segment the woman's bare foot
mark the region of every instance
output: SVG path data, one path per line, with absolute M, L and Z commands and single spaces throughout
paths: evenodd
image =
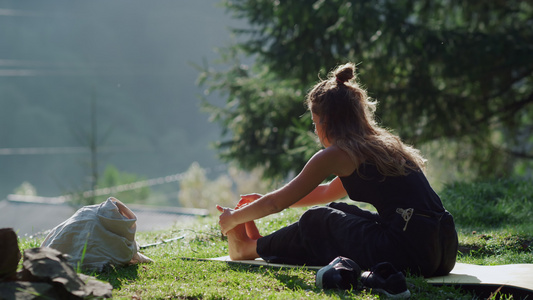
M 254 259 L 259 257 L 256 251 L 257 239 L 253 239 L 248 236 L 246 229 L 245 224 L 239 224 L 234 228 L 227 232 L 228 244 L 229 255 L 232 260 L 237 260 Z
M 256 240 L 262 237 L 262 235 L 260 235 L 259 231 L 254 221 L 250 221 L 245 223 L 246 234 L 247 234 L 250 239 L 252 239 Z M 254 201 L 258 198 L 258 196 L 252 195 L 244 195 L 246 196 L 242 196 L 235 209 L 238 209 L 248 205 Z

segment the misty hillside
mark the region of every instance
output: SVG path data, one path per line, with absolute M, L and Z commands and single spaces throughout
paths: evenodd
M 198 95 L 203 92 L 195 84 L 199 72 L 190 64 L 202 64 L 202 60 L 213 61 L 217 56 L 213 48 L 226 46 L 231 40 L 229 27 L 236 24 L 215 1 L 160 0 L 156 1 L 108 0 L 77 1 L 71 0 L 0 0 L 0 200 L 25 181 L 30 182 L 41 196 L 58 196 L 62 191 L 86 185 L 89 172 L 89 133 L 96 132 L 100 151 L 99 167 L 102 171 L 109 164 L 116 166 L 120 171 L 133 173 L 145 178 L 158 177 L 185 171 L 193 161 L 198 161 L 202 167 L 212 167 L 220 164 L 209 144 L 217 139 L 220 131 L 208 121 L 208 115 L 199 111 Z M 97 130 L 91 131 L 91 117 L 96 117 Z

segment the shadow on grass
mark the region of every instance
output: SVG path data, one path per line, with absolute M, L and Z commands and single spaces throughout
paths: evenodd
M 272 266 L 261 266 L 249 265 L 231 264 L 231 263 L 227 265 L 230 268 L 237 271 L 243 271 L 267 275 L 278 280 L 281 284 L 292 290 L 300 289 L 309 290 L 314 289 L 316 285 L 310 285 L 301 277 L 307 276 L 309 272 L 317 272 L 304 267 L 300 268 L 291 268 Z M 302 274 L 302 276 L 294 275 L 289 273 L 294 273 L 294 271 Z
M 138 278 L 138 270 L 140 266 L 137 264 L 133 265 L 121 266 L 106 266 L 102 272 L 98 273 L 94 273 L 88 274 L 97 278 L 101 280 L 109 282 L 113 287 L 113 289 L 120 289 L 124 283 L 128 283 L 134 281 Z
M 354 296 L 361 292 L 361 290 L 344 290 L 334 289 L 324 290 L 315 286 L 314 279 L 312 283 L 307 280 L 310 275 L 314 277 L 316 270 L 308 269 L 304 267 L 298 268 L 292 268 L 269 266 L 241 265 L 237 264 L 228 264 L 228 267 L 235 271 L 250 272 L 264 275 L 276 279 L 280 285 L 290 290 L 295 291 L 302 290 L 307 291 L 311 291 L 317 294 L 324 293 L 330 296 L 341 299 L 353 299 Z

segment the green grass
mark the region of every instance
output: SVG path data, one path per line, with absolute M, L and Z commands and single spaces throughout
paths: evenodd
M 139 232 L 136 240 L 142 245 L 184 235 L 183 239 L 142 250 L 144 254 L 153 259 L 155 263 L 120 267 L 111 267 L 100 273 L 88 273 L 112 284 L 114 299 L 380 299 L 379 295 L 367 290 L 345 291 L 325 291 L 314 287 L 315 271 L 302 268 L 297 269 L 241 266 L 220 262 L 184 260 L 183 257 L 205 258 L 227 255 L 227 243 L 220 233 L 217 223 L 217 215 L 198 219 L 192 223 L 177 224 L 171 230 L 154 232 Z M 524 212 L 524 208 L 530 209 L 533 190 L 526 182 L 514 181 L 496 181 L 448 186 L 441 194 L 445 205 L 456 217 L 460 243 L 459 262 L 489 265 L 515 263 L 533 263 L 533 232 L 531 228 L 531 210 Z M 411 299 L 476 299 L 475 295 L 450 287 L 434 287 L 428 284 L 421 277 L 408 276 L 407 281 L 412 294 Z M 279 214 L 257 221 L 260 232 L 267 233 L 287 225 L 298 219 L 304 209 L 289 209 Z M 484 207 L 479 202 L 498 207 L 498 211 L 507 216 L 511 215 L 510 225 L 504 221 L 494 224 L 493 209 L 465 211 L 465 207 L 475 206 Z M 24 249 L 39 246 L 39 239 L 21 239 L 20 247 Z M 499 295 L 503 299 L 511 299 L 511 295 Z
M 186 234 L 184 239 L 151 248 L 145 249 L 144 254 L 156 261 L 152 264 L 115 268 L 111 268 L 100 274 L 93 274 L 100 279 L 110 282 L 114 287 L 114 297 L 118 299 L 131 299 L 135 297 L 142 299 L 380 299 L 379 295 L 373 294 L 370 290 L 340 291 L 325 291 L 315 287 L 315 271 L 302 268 L 277 268 L 234 265 L 218 262 L 186 260 L 182 257 L 206 258 L 227 255 L 227 243 L 221 236 L 214 216 L 198 220 L 195 224 L 182 228 L 176 226 L 171 232 L 145 233 L 138 234 L 138 240 L 142 243 L 149 243 Z M 426 283 L 421 277 L 408 277 L 408 283 L 412 286 L 411 291 L 416 294 L 412 299 L 435 299 L 435 295 L 450 299 L 472 299 L 472 297 L 453 288 L 436 288 Z M 262 231 L 267 232 L 289 224 L 291 219 L 296 219 L 303 210 L 291 209 L 284 212 L 283 218 L 272 216 L 260 221 L 258 225 Z
M 475 264 L 490 265 L 521 263 L 533 263 L 533 187 L 528 180 L 512 178 L 489 180 L 471 183 L 456 183 L 446 186 L 440 195 L 446 207 L 453 215 L 458 229 L 460 243 L 458 261 Z
M 466 183 L 460 182 L 448 185 L 439 193 L 447 209 L 452 213 L 457 224 L 463 228 L 475 230 L 480 228 L 485 229 L 511 229 L 517 231 L 533 232 L 533 192 L 533 188 L 529 180 L 514 178 L 489 180 L 472 183 Z

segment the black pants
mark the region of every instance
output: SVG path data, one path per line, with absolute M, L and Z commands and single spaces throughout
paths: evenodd
M 344 203 L 332 203 L 325 207 L 314 207 L 305 212 L 298 221 L 258 240 L 257 245 L 257 252 L 264 259 L 271 262 L 313 265 L 325 265 L 338 256 L 344 256 L 353 260 L 363 269 L 368 269 L 380 262 L 391 262 L 398 269 L 427 277 L 448 274 L 455 264 L 458 243 L 453 218 L 447 211 L 441 213 L 415 212 L 405 228 L 405 220 L 399 215 L 395 216 L 390 220 L 383 220 L 378 214 Z

